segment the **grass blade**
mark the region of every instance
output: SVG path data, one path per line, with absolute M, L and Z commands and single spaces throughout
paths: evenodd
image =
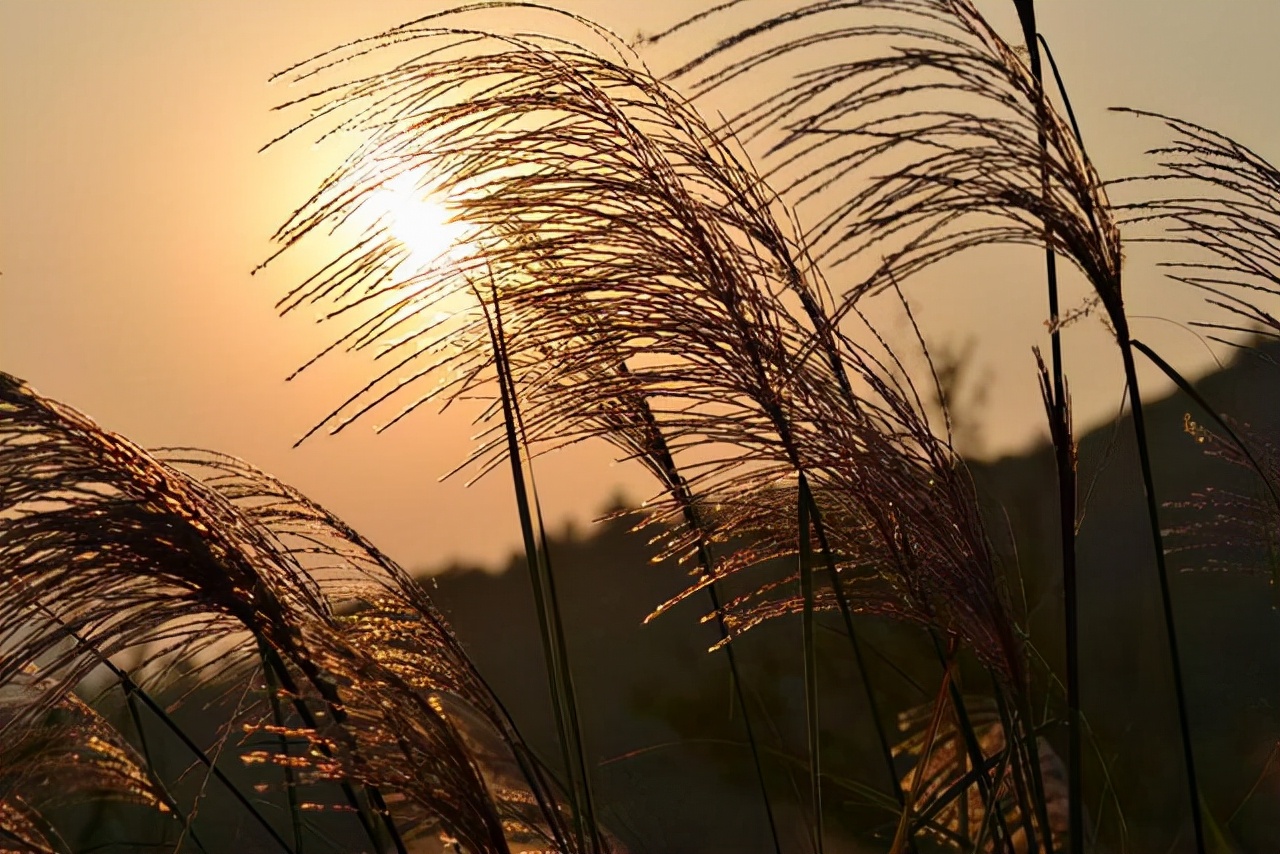
M 803 497 L 808 490 L 807 483 L 802 472 L 800 478 L 801 486 L 797 495 L 799 547 L 799 579 L 803 601 L 802 624 L 806 718 L 808 738 L 809 762 L 813 823 L 811 831 L 816 851 L 820 854 L 824 851 L 823 830 L 823 813 L 821 787 L 820 717 L 818 703 L 817 668 L 814 634 L 813 556 L 809 504 Z
M 533 519 L 522 461 L 523 455 L 518 430 L 515 395 L 502 327 L 501 310 L 496 286 L 491 280 L 492 318 L 486 310 L 485 318 L 491 338 L 502 406 L 504 426 L 515 495 L 548 671 L 555 715 L 572 804 L 576 841 L 579 850 L 587 850 L 587 832 L 591 833 L 593 851 L 601 848 L 580 730 L 577 725 L 576 700 L 568 673 L 567 651 L 560 625 L 560 614 L 552 580 L 544 562 L 545 545 L 540 543 Z
M 305 725 L 312 730 L 318 730 L 318 722 L 301 697 L 298 687 L 279 653 L 268 645 L 264 644 L 261 649 L 277 679 L 285 691 L 293 697 L 293 705 Z M 383 841 L 377 829 L 377 823 L 369 814 L 369 806 L 361 801 L 353 785 L 345 778 L 340 784 L 344 796 L 355 811 L 364 831 L 377 850 L 381 850 Z M 346 719 L 341 700 L 331 685 L 324 681 L 314 669 L 306 666 L 304 658 L 299 663 L 304 665 L 304 673 L 313 686 L 322 694 L 332 720 L 341 725 Z M 375 811 L 379 812 L 384 826 L 399 854 L 407 854 L 407 849 L 383 800 L 374 786 L 364 786 L 367 796 Z M 327 757 L 333 755 L 323 743 L 316 746 Z
M 1181 748 L 1187 777 L 1187 785 L 1196 849 L 1201 854 L 1206 852 L 1205 833 L 1185 689 L 1170 587 L 1146 430 L 1144 412 L 1133 355 L 1134 349 L 1126 327 L 1117 326 L 1137 443 L 1149 526 L 1153 547 L 1172 672 L 1178 716 Z

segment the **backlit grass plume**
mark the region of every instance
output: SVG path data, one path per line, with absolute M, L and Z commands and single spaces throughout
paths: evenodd
M 758 139 L 767 146 L 766 175 L 783 196 L 812 217 L 804 239 L 815 256 L 832 264 L 849 263 L 852 280 L 842 293 L 846 305 L 970 247 L 993 243 L 1047 245 L 1082 269 L 1114 321 L 1123 322 L 1119 236 L 1102 183 L 1070 125 L 1053 109 L 1026 61 L 995 31 L 969 0 L 845 0 L 809 3 L 758 14 L 748 27 L 740 24 L 671 75 L 696 99 L 725 88 L 747 91 L 750 105 L 727 121 L 744 140 Z M 730 3 L 693 17 L 653 40 L 670 39 L 684 31 L 704 36 L 741 3 Z
M 1211 339 L 1237 347 L 1280 340 L 1280 319 L 1276 314 L 1280 299 L 1280 170 L 1257 152 L 1223 134 L 1182 119 L 1138 111 L 1128 111 L 1164 123 L 1174 140 L 1150 151 L 1160 170 L 1134 180 L 1151 195 L 1124 208 L 1125 219 L 1135 223 L 1159 225 L 1164 231 L 1143 240 L 1182 249 L 1181 257 L 1162 263 L 1170 278 L 1202 292 L 1212 314 L 1190 319 L 1191 325 L 1206 330 Z M 1251 493 L 1210 488 L 1177 505 L 1197 512 L 1198 517 L 1175 528 L 1178 549 L 1200 551 L 1214 543 L 1229 544 L 1235 552 L 1226 565 L 1261 572 L 1275 580 L 1280 569 L 1280 473 L 1274 439 L 1221 416 L 1211 402 L 1195 397 L 1217 424 L 1216 429 L 1196 424 L 1187 417 L 1187 431 L 1211 454 L 1251 472 L 1256 482 Z M 1221 566 L 1210 556 L 1210 565 Z
M 1224 333 L 1242 333 L 1280 340 L 1280 321 L 1275 313 L 1280 294 L 1280 170 L 1255 151 L 1223 134 L 1182 119 L 1137 111 L 1130 112 L 1160 120 L 1175 135 L 1172 141 L 1149 152 L 1159 166 L 1159 172 L 1137 179 L 1159 195 L 1125 206 L 1125 220 L 1159 224 L 1165 233 L 1148 239 L 1189 249 L 1187 256 L 1162 264 L 1172 278 L 1202 291 L 1208 304 L 1220 310 L 1219 317 L 1194 319 L 1192 325 L 1208 330 L 1214 338 Z M 1239 344 L 1234 338 L 1223 343 Z
M 250 687 L 265 677 L 291 708 L 271 715 L 262 696 L 241 722 L 252 731 L 283 733 L 310 743 L 310 749 L 282 762 L 299 770 L 300 780 L 338 780 L 373 838 L 441 832 L 473 851 L 507 851 L 510 841 L 563 844 L 565 815 L 556 793 L 422 591 L 401 569 L 326 511 L 272 477 L 229 457 L 185 449 L 151 454 L 7 375 L 0 374 L 0 562 L 0 633 L 6 653 L 0 666 L 0 688 L 24 690 L 23 702 L 6 711 L 0 743 L 25 745 L 48 715 L 74 701 L 70 690 L 109 659 L 142 652 L 150 662 L 124 677 L 129 695 L 159 686 L 177 665 L 200 682 L 228 674 Z M 274 762 L 272 750 L 246 753 L 245 760 Z M 27 674 L 37 665 L 43 679 L 34 683 Z M 282 849 L 293 850 L 279 833 L 271 833 Z
M 150 775 L 146 762 L 99 714 L 73 695 L 64 695 L 30 721 L 30 708 L 47 688 L 33 669 L 0 685 L 0 748 L 0 851 L 47 853 L 65 850 L 65 844 L 48 812 L 77 803 L 110 800 L 167 810 L 166 797 Z M 25 720 L 17 726 L 9 726 L 19 716 Z
M 1280 482 L 1280 450 L 1274 442 L 1236 424 L 1229 438 L 1196 423 L 1187 416 L 1185 429 L 1204 448 L 1206 453 L 1249 473 L 1254 489 L 1208 487 L 1171 506 L 1192 512 L 1194 516 L 1172 529 L 1174 550 L 1188 553 L 1196 564 L 1208 569 L 1231 570 L 1255 573 L 1268 577 L 1273 588 L 1280 587 L 1280 501 L 1275 494 Z
M 1150 535 L 1170 656 L 1196 848 L 1205 851 L 1205 836 L 1178 641 L 1134 351 L 1165 367 L 1159 356 L 1132 338 L 1123 298 L 1120 232 L 1102 184 L 1085 150 L 1061 78 L 1057 88 L 1069 119 L 1061 118 L 1047 97 L 1042 54 L 1058 78 L 1047 43 L 1037 31 L 1034 0 L 1015 0 L 1027 58 L 1006 43 L 969 0 L 837 0 L 775 7 L 746 25 L 734 19 L 727 34 L 671 74 L 696 97 L 733 87 L 747 92 L 750 105 L 727 120 L 740 135 L 769 143 L 766 175 L 786 199 L 819 212 L 804 238 L 815 257 L 853 270 L 853 284 L 844 291 L 843 307 L 972 247 L 990 244 L 1025 244 L 1045 247 L 1052 366 L 1045 388 L 1058 473 L 1072 796 L 1070 845 L 1078 853 L 1084 843 L 1076 566 L 1077 490 L 1068 398 L 1062 364 L 1056 257 L 1065 257 L 1084 274 L 1101 304 L 1118 343 L 1131 405 Z M 747 5 L 731 1 L 694 16 L 654 39 L 704 32 Z
M 578 21 L 580 41 L 594 39 L 598 52 L 552 37 L 498 36 L 467 28 L 463 14 L 427 17 L 320 57 L 292 71 L 297 79 L 370 68 L 354 81 L 323 85 L 303 102 L 316 116 L 302 126 L 356 139 L 353 153 L 279 232 L 287 245 L 374 207 L 385 184 L 410 174 L 420 193 L 445 205 L 465 233 L 441 263 L 417 267 L 385 223 L 355 237 L 347 249 L 281 303 L 285 311 L 310 302 L 328 306 L 328 316 L 365 314 L 338 343 L 358 348 L 380 344 L 384 370 L 330 417 L 336 430 L 393 395 L 407 412 L 433 398 L 446 401 L 477 392 L 496 369 L 492 328 L 497 324 L 518 404 L 521 434 L 535 452 L 600 436 L 647 464 L 667 487 L 651 510 L 678 530 L 672 551 L 691 555 L 703 544 L 754 534 L 757 542 L 722 560 L 693 589 L 774 556 L 795 555 L 810 536 L 832 583 L 818 603 L 893 614 L 953 635 L 1007 678 L 1020 679 L 1020 657 L 964 469 L 946 441 L 933 435 L 914 389 L 836 328 L 831 313 L 836 301 L 793 230 L 788 212 L 731 143 L 608 35 Z M 728 609 L 731 630 L 806 607 L 793 575 L 776 578 Z M 507 451 L 499 424 L 475 455 L 483 471 Z M 445 295 L 469 294 L 470 309 L 436 320 Z M 811 505 L 812 532 L 797 530 L 797 504 Z

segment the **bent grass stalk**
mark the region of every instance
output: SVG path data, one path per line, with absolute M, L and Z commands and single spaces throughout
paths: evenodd
M 284 783 L 286 787 L 287 801 L 293 837 L 293 850 L 298 854 L 304 854 L 303 838 L 302 815 L 298 799 L 296 774 L 292 762 L 289 761 L 291 753 L 291 741 L 288 731 L 284 711 L 280 701 L 278 682 L 268 661 L 267 650 L 261 648 L 262 667 L 273 719 L 279 732 L 280 751 L 285 760 L 283 770 Z
M 140 702 L 155 715 L 192 755 L 223 787 L 283 851 L 296 854 L 296 849 L 291 848 L 270 822 L 265 818 L 235 783 L 231 781 L 209 756 L 155 699 L 132 679 L 129 673 L 114 663 L 62 622 L 55 614 L 44 611 L 76 644 L 89 650 L 101 665 L 107 669 L 117 681 L 125 695 L 128 709 L 144 753 L 148 750 L 146 737 L 137 706 Z M 189 817 L 178 808 L 175 800 L 165 792 L 174 815 L 183 821 L 184 827 L 189 826 Z M 154 776 L 154 766 L 148 761 L 146 771 Z
M 776 818 L 765 778 L 760 749 L 746 698 L 745 688 L 735 646 L 727 643 L 731 637 L 722 603 L 715 580 L 715 561 L 705 532 L 708 528 L 700 517 L 688 483 L 677 467 L 669 445 L 648 401 L 637 397 L 635 408 L 642 426 L 644 458 L 651 463 L 654 472 L 680 508 L 681 515 L 689 530 L 697 532 L 697 557 L 700 575 L 705 582 L 718 634 L 723 642 L 732 681 L 735 702 L 741 714 L 775 854 L 782 854 Z M 617 370 L 624 375 L 629 371 L 626 361 L 621 361 Z

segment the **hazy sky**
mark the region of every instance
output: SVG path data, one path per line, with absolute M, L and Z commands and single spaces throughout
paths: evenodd
M 421 567 L 456 557 L 494 562 L 519 540 L 508 484 L 499 474 L 473 487 L 438 480 L 470 447 L 470 412 L 424 413 L 375 438 L 371 420 L 336 437 L 319 436 L 293 451 L 291 444 L 366 378 L 372 367 L 360 354 L 329 359 L 290 384 L 284 378 L 339 331 L 298 316 L 276 318 L 272 305 L 315 259 L 292 259 L 256 277 L 248 274 L 271 250 L 268 237 L 324 173 L 326 160 L 303 143 L 255 153 L 295 120 L 270 108 L 299 93 L 267 78 L 296 60 L 441 7 L 431 1 L 363 3 L 266 0 L 196 2 L 149 0 L 0 0 L 0 367 L 144 445 L 196 445 L 235 454 L 271 471 L 331 508 L 408 567 Z M 1172 113 L 1222 130 L 1280 160 L 1280 111 L 1274 109 L 1280 3 L 1264 0 L 1041 0 L 1041 23 L 1066 77 L 1092 155 L 1106 178 L 1140 171 L 1142 149 L 1162 139 L 1155 127 L 1105 110 L 1125 104 Z M 1034 254 L 981 253 L 965 262 L 963 284 L 927 281 L 909 293 L 934 340 L 976 340 L 978 369 L 990 371 L 986 449 L 991 455 L 1023 448 L 1044 433 L 1029 349 L 1043 338 L 1044 298 Z M 643 476 L 599 447 L 563 452 L 540 464 L 539 485 L 551 518 L 590 518 L 619 487 L 639 498 L 651 488 Z M 1081 428 L 1111 416 L 1123 390 L 1112 346 L 1100 326 L 1087 322 L 1067 332 L 1068 363 Z M 1126 286 L 1131 313 L 1176 319 L 1190 316 L 1189 305 L 1152 270 L 1150 255 L 1130 250 Z M 626 36 L 676 20 L 698 4 L 667 0 L 643 3 L 581 2 L 572 5 Z M 1160 320 L 1136 320 L 1135 332 L 1160 345 L 1190 372 L 1203 372 L 1209 357 L 1192 335 Z M 1012 2 L 981 0 L 980 5 L 1012 40 Z

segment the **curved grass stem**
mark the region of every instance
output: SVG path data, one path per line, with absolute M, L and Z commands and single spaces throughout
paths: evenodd
M 285 717 L 278 690 L 278 682 L 268 662 L 268 658 L 264 642 L 260 640 L 259 645 L 264 677 L 266 681 L 268 697 L 272 712 L 273 720 L 279 732 L 280 749 L 286 760 L 283 764 L 287 800 L 294 842 L 294 849 L 297 854 L 304 854 L 302 816 L 296 789 L 297 782 L 294 768 L 288 760 L 290 753 L 290 740 L 287 734 Z
M 46 616 L 53 621 L 78 645 L 86 649 L 105 667 L 110 671 L 125 693 L 131 714 L 145 748 L 145 741 L 134 700 L 139 701 L 159 719 L 247 812 L 279 847 L 288 854 L 296 854 L 275 828 L 256 808 L 241 791 L 153 697 L 133 680 L 129 673 L 116 665 L 93 645 L 50 612 L 45 610 Z M 147 769 L 154 776 L 153 765 L 148 760 Z M 168 805 L 172 808 L 176 807 L 176 801 Z
M 646 453 L 650 454 L 665 486 L 680 507 L 683 520 L 690 530 L 698 533 L 697 553 L 700 575 L 707 580 L 707 591 L 720 639 L 725 642 L 731 639 L 725 612 L 714 578 L 715 564 L 710 542 L 703 534 L 704 526 L 696 507 L 689 485 L 677 466 L 670 446 L 646 397 L 637 396 L 637 414 L 641 420 L 647 441 Z M 744 728 L 775 854 L 783 854 L 775 816 L 764 773 L 761 750 L 755 733 L 735 645 L 726 642 L 724 648 L 732 680 L 735 702 L 742 715 Z M 625 375 L 631 371 L 624 359 L 618 366 L 619 373 Z

